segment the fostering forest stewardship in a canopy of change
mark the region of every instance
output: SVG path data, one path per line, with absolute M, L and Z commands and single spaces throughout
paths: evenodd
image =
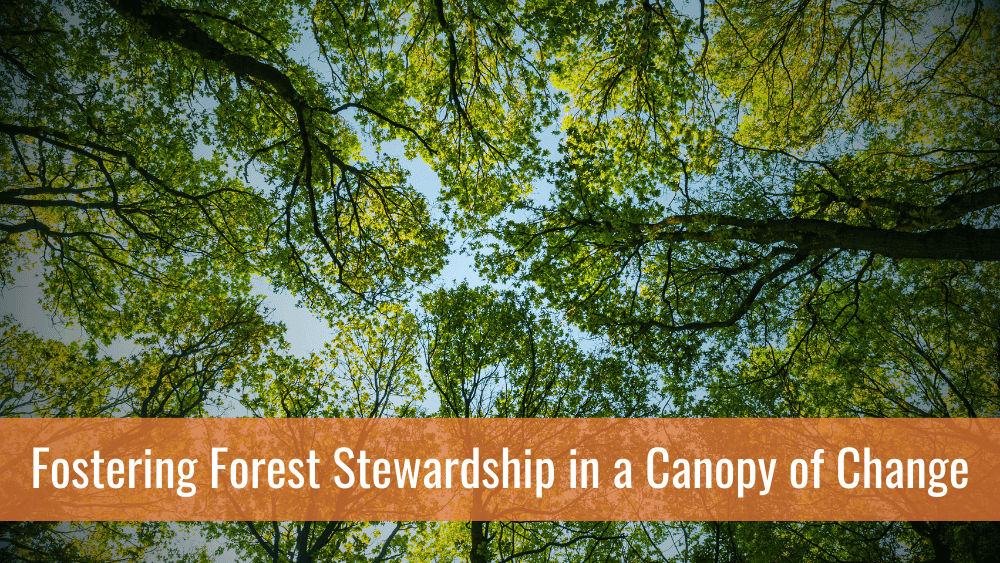
M 396 1 L 13 0 L 0 5 L 0 283 L 7 293 L 25 270 L 39 275 L 41 300 L 56 327 L 25 326 L 12 314 L 0 318 L 0 413 L 5 417 L 354 417 L 363 418 L 760 417 L 985 418 L 1000 415 L 1000 94 L 1000 22 L 995 4 L 982 0 L 778 1 Z M 987 561 L 1000 551 L 1000 525 L 989 522 L 329 522 L 86 523 L 8 522 L 0 524 L 0 557 L 21 561 L 204 560 L 227 554 L 243 561 L 298 562 L 325 561 Z M 299 300 L 303 312 L 330 323 L 330 341 L 321 352 L 292 354 L 282 324 L 251 288 L 261 280 Z M 460 239 L 482 282 L 460 284 L 446 276 Z M 411 167 L 422 161 L 434 171 L 439 187 L 411 183 Z M 80 328 L 76 341 L 56 337 L 64 325 Z
M 473 458 L 438 460 L 368 458 L 362 449 L 354 466 L 346 463 L 355 457 L 352 448 L 342 447 L 336 450 L 334 459 L 340 473 L 333 476 L 334 485 L 343 489 L 354 487 L 383 489 L 393 486 L 393 474 L 397 488 L 434 489 L 458 487 L 471 488 L 521 487 L 521 475 L 526 489 L 532 486 L 532 461 L 534 466 L 536 496 L 540 498 L 553 484 L 555 469 L 552 459 L 509 458 L 508 448 L 503 448 L 503 459 L 479 459 L 479 448 L 473 448 Z M 162 488 L 173 488 L 175 464 L 178 476 L 176 493 L 180 496 L 189 497 L 197 493 L 197 486 L 187 481 L 193 477 L 198 459 L 144 458 L 104 459 L 96 449 L 92 458 L 53 459 L 51 467 L 40 461 L 50 448 L 34 447 L 33 487 L 39 489 L 47 472 L 55 489 L 66 488 L 70 483 L 70 465 L 73 469 L 72 487 L 82 489 L 91 486 L 98 489 L 127 487 Z M 234 489 L 266 487 L 274 489 L 305 487 L 307 474 L 309 488 L 318 489 L 315 452 L 310 450 L 308 460 L 272 458 L 233 459 L 231 463 L 219 463 L 219 457 L 228 447 L 212 448 L 211 474 L 213 490 L 225 485 L 225 474 Z M 655 456 L 659 455 L 663 462 L 669 461 L 668 450 L 658 447 L 650 451 L 646 468 L 648 485 L 657 489 L 671 486 L 683 489 L 694 488 L 730 487 L 737 481 L 738 497 L 743 498 L 745 490 L 755 488 L 757 468 L 753 459 L 704 459 L 676 459 L 672 466 L 676 471 L 671 482 L 669 471 L 656 476 Z M 929 480 L 925 481 L 925 459 L 886 460 L 886 488 L 923 488 L 929 483 L 927 494 L 936 498 L 948 494 L 947 477 L 954 488 L 964 488 L 969 467 L 963 459 L 929 461 Z M 861 482 L 860 472 L 852 470 L 845 461 L 851 454 L 855 463 L 860 462 L 858 449 L 848 447 L 841 450 L 838 460 L 838 482 L 841 487 L 853 489 Z M 575 488 L 578 474 L 583 488 L 589 483 L 597 489 L 599 466 L 596 460 L 581 460 L 581 472 L 577 471 L 575 458 L 570 469 L 571 488 Z M 864 488 L 882 488 L 882 460 L 871 457 L 869 448 L 864 448 Z M 768 495 L 774 475 L 775 458 L 765 465 L 765 459 L 758 459 L 762 488 L 759 495 Z M 622 458 L 614 467 L 623 469 L 614 483 L 617 488 L 631 488 L 631 463 Z M 793 487 L 802 488 L 809 482 L 807 470 L 798 469 L 793 478 Z M 823 463 L 821 449 L 812 463 Z M 819 488 L 819 473 L 815 470 L 814 487 Z M 295 478 L 286 480 L 286 463 L 289 473 Z

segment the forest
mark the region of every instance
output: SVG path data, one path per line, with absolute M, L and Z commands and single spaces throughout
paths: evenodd
M 0 389 L 2 417 L 545 418 L 742 417 L 996 418 L 1000 413 L 1000 26 L 996 0 L 350 0 L 13 0 L 0 5 Z M 1000 550 L 1000 523 L 986 522 L 6 522 L 0 523 L 0 561 L 522 562 L 993 561 Z M 8 294 L 32 278 L 51 327 L 23 321 Z M 323 347 L 296 351 L 288 320 L 303 316 L 330 330 Z M 297 305 L 291 313 L 268 307 L 269 295 L 286 295 Z

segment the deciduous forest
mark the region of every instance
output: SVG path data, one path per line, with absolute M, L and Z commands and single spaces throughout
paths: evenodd
M 14 0 L 0 5 L 0 283 L 9 290 L 20 271 L 39 274 L 42 304 L 56 325 L 77 327 L 83 338 L 68 340 L 6 314 L 0 327 L 0 414 L 5 417 L 998 417 L 1000 411 L 1000 23 L 996 4 L 981 0 L 707 0 L 696 2 L 560 0 Z M 1000 525 L 986 522 L 77 522 L 0 522 L 0 561 L 243 561 L 507 562 L 993 561 L 1000 549 Z M 292 353 L 284 324 L 253 288 L 265 284 L 331 327 L 328 344 L 309 354 Z M 475 264 L 468 281 L 448 277 L 446 265 L 460 259 Z M 432 168 L 436 182 L 414 181 L 414 162 Z

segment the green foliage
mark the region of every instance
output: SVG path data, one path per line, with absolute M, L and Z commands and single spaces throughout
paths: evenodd
M 43 305 L 62 323 L 82 328 L 81 342 L 55 341 L 5 316 L 0 329 L 0 416 L 187 417 L 242 413 L 263 417 L 597 417 L 686 416 L 994 417 L 998 415 L 1000 204 L 998 15 L 981 0 L 822 2 L 723 0 L 702 3 L 509 1 L 207 2 L 200 0 L 22 0 L 0 5 L 0 289 L 27 267 L 42 275 Z M 996 528 L 982 523 L 471 523 L 407 524 L 266 522 L 199 524 L 190 529 L 249 560 L 506 561 L 986 560 L 995 549 Z M 18 524 L 2 527 L 4 557 L 66 560 L 140 560 L 172 537 L 168 524 Z M 332 328 L 327 347 L 306 357 L 289 354 L 283 331 L 250 290 L 256 278 L 291 294 Z M 489 287 L 438 279 L 453 235 L 464 236 Z M 441 188 L 412 184 L 406 159 L 421 159 L 435 171 Z M 133 346 L 128 354 L 109 355 L 113 343 Z
M 424 296 L 424 335 L 421 343 L 427 375 L 440 406 L 438 416 L 453 418 L 511 418 L 620 417 L 656 415 L 655 407 L 647 400 L 655 390 L 644 366 L 600 350 L 584 351 L 564 326 L 547 311 L 539 308 L 540 302 L 533 292 L 499 291 L 462 284 L 452 289 L 441 289 Z
M 159 522 L 2 522 L 0 526 L 0 561 L 71 563 L 132 563 L 153 562 L 172 563 L 187 562 L 202 563 L 210 561 L 203 547 L 187 550 L 170 547 L 168 541 L 178 536 L 177 526 L 171 523 Z

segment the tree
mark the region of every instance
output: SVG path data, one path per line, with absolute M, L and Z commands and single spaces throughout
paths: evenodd
M 45 259 L 53 306 L 70 315 L 88 317 L 95 304 L 74 302 L 82 290 L 114 304 L 116 292 L 127 291 L 133 279 L 156 279 L 169 291 L 180 291 L 165 268 L 195 258 L 242 282 L 253 272 L 309 296 L 321 311 L 334 307 L 337 286 L 349 296 L 370 300 L 396 295 L 414 280 L 426 279 L 440 265 L 444 231 L 429 218 L 424 198 L 404 182 L 406 174 L 392 159 L 363 164 L 358 138 L 344 120 L 343 112 L 358 110 L 380 119 L 386 116 L 363 103 L 327 93 L 314 72 L 284 55 L 297 35 L 291 6 L 240 6 L 244 17 L 273 22 L 274 29 L 255 30 L 227 15 L 227 9 L 176 9 L 163 3 L 112 2 L 107 5 L 70 2 L 55 6 L 42 3 L 16 3 L 3 9 L 4 122 L 4 173 L 10 187 L 2 194 L 4 242 L 15 244 L 21 257 L 36 251 Z M 251 172 L 267 185 L 248 186 Z M 242 170 L 243 182 L 232 170 Z
M 177 535 L 177 530 L 170 523 L 158 522 L 120 523 L 114 522 L 2 522 L 0 526 L 0 561 L 21 562 L 95 563 L 102 562 L 188 561 L 203 563 L 210 561 L 202 546 L 187 551 L 170 546 L 166 543 Z
M 6 417 L 59 417 L 99 418 L 108 417 L 179 418 L 224 414 L 232 405 L 229 394 L 248 385 L 264 351 L 281 343 L 282 326 L 269 322 L 258 301 L 233 296 L 210 280 L 191 279 L 185 284 L 191 292 L 183 295 L 137 294 L 122 310 L 129 317 L 97 334 L 116 334 L 116 328 L 132 327 L 134 349 L 130 355 L 118 358 L 107 355 L 96 339 L 80 343 L 43 338 L 17 326 L 10 317 L 3 317 L 0 329 L 0 415 Z M 0 559 L 14 561 L 116 562 L 165 560 L 209 561 L 204 546 L 177 545 L 178 525 L 167 522 L 9 522 L 0 528 Z
M 1000 106 L 997 14 L 980 0 L 841 2 L 725 0 L 698 3 L 490 1 L 242 2 L 107 0 L 100 2 L 18 2 L 0 7 L 0 175 L 0 261 L 6 269 L 37 262 L 45 277 L 46 307 L 86 330 L 88 342 L 56 345 L 4 326 L 3 414 L 197 416 L 236 402 L 260 416 L 418 416 L 438 404 L 437 416 L 996 416 L 998 404 L 997 230 Z M 766 558 L 890 560 L 896 557 L 980 560 L 995 546 L 993 525 L 956 523 L 864 524 L 743 523 L 663 524 L 484 523 L 398 526 L 382 543 L 360 522 L 220 524 L 207 533 L 247 541 L 245 555 L 274 561 L 361 557 L 484 560 L 617 558 L 683 561 Z M 327 354 L 295 359 L 279 351 L 281 327 L 267 321 L 249 287 L 254 276 L 264 277 L 337 327 L 336 344 Z M 429 288 L 456 233 L 469 238 L 481 272 L 509 288 Z M 403 160 L 387 153 L 397 148 L 432 165 L 442 185 L 438 209 L 409 180 Z M 124 337 L 141 347 L 130 359 L 108 359 L 99 347 Z M 556 127 L 559 154 L 547 154 L 549 130 Z
M 650 416 L 658 414 L 656 406 L 647 401 L 656 390 L 643 366 L 600 350 L 586 351 L 581 349 L 551 315 L 538 308 L 540 304 L 534 293 L 501 292 L 462 284 L 453 289 L 440 289 L 423 297 L 424 310 L 422 347 L 427 378 L 440 406 L 437 416 L 452 418 L 557 418 Z M 579 554 L 614 553 L 627 536 L 624 524 L 611 522 L 550 523 L 546 522 L 486 522 L 431 524 L 436 538 L 424 538 L 412 552 L 418 562 L 447 554 L 474 562 L 547 560 L 556 555 L 565 560 L 574 560 Z M 476 488 L 474 502 L 484 502 L 482 490 Z
M 701 360 L 701 370 L 666 370 L 675 390 L 696 389 L 705 398 L 682 404 L 681 413 L 714 416 L 976 416 L 995 412 L 997 358 L 990 304 L 996 295 L 997 122 L 996 57 L 988 47 L 996 33 L 995 15 L 978 2 L 939 28 L 941 4 L 920 13 L 905 3 L 839 4 L 718 2 L 686 29 L 703 43 L 669 78 L 656 79 L 656 44 L 674 40 L 655 35 L 638 38 L 639 53 L 629 59 L 596 42 L 590 58 L 562 83 L 578 101 L 555 173 L 550 205 L 523 204 L 529 218 L 500 223 L 497 231 L 508 245 L 487 259 L 498 275 L 521 274 L 542 286 L 547 297 L 585 328 L 626 342 L 672 364 Z M 961 555 L 980 558 L 989 548 L 975 540 L 952 552 L 964 526 L 915 523 L 904 528 L 843 526 L 856 548 L 833 526 L 781 526 L 779 536 L 762 524 L 701 527 L 705 558 L 746 558 L 768 546 L 787 545 L 788 534 L 804 538 L 802 557 L 816 548 L 818 557 L 887 560 L 889 545 L 905 545 L 943 561 Z M 651 6 L 634 12 L 634 30 L 670 20 Z M 687 82 L 680 95 L 657 98 L 678 76 Z
M 335 336 L 323 354 L 314 353 L 305 360 L 274 351 L 257 370 L 252 381 L 242 388 L 241 404 L 256 418 L 305 418 L 336 417 L 374 419 L 389 417 L 413 417 L 421 413 L 417 404 L 424 391 L 416 369 L 416 324 L 413 315 L 397 308 L 385 315 L 341 319 Z M 378 523 L 345 521 L 265 522 L 207 522 L 199 524 L 208 540 L 226 540 L 218 554 L 228 549 L 237 552 L 242 560 L 265 561 L 272 563 L 309 563 L 328 560 L 385 562 L 395 559 L 407 549 L 407 533 L 420 529 L 421 523 L 394 522 L 388 530 Z
M 826 279 L 826 293 L 846 290 L 903 259 L 997 260 L 992 211 L 997 207 L 994 74 L 997 64 L 988 48 L 994 29 L 992 12 L 976 9 L 959 22 L 961 35 L 953 37 L 953 28 L 937 34 L 927 47 L 887 41 L 886 34 L 907 32 L 900 20 L 873 39 L 867 35 L 874 4 L 855 17 L 853 7 L 815 14 L 807 8 L 788 16 L 791 21 L 760 23 L 770 8 L 728 3 L 717 7 L 720 20 L 704 57 L 694 59 L 662 81 L 646 73 L 627 83 L 620 77 L 646 68 L 596 45 L 588 60 L 558 84 L 570 90 L 580 109 L 569 119 L 563 158 L 555 164 L 552 205 L 524 204 L 530 219 L 501 223 L 499 233 L 511 247 L 492 259 L 498 276 L 519 269 L 586 327 L 628 337 L 652 332 L 658 340 L 671 334 L 733 328 L 752 333 L 770 305 L 785 308 L 813 290 L 807 280 Z M 869 41 L 884 42 L 880 65 L 915 63 L 931 69 L 934 87 L 925 86 L 928 76 L 903 68 L 901 78 L 884 71 L 880 84 L 857 95 L 849 72 L 877 73 L 842 52 L 861 53 Z M 764 47 L 736 40 L 746 34 L 729 14 L 738 8 L 754 26 L 753 35 Z M 795 85 L 810 89 L 798 98 L 793 86 L 768 80 L 761 74 L 790 76 Z M 848 85 L 815 87 L 815 71 Z M 751 69 L 730 68 L 739 61 L 758 61 L 761 49 L 771 54 Z M 767 26 L 792 27 L 779 44 L 766 43 L 777 33 Z M 667 17 L 654 12 L 634 15 L 638 23 Z M 925 108 L 933 117 L 925 121 L 912 118 Z M 812 126 L 801 139 L 788 130 Z M 654 98 L 654 85 L 674 95 Z M 724 78 L 705 85 L 699 75 L 713 79 L 716 73 Z M 705 301 L 691 296 L 713 295 L 709 307 Z M 647 39 L 669 44 L 670 36 Z M 824 113 L 813 126 L 812 113 Z M 809 26 L 823 26 L 818 37 Z M 639 62 L 654 67 L 654 58 Z
M 480 259 L 498 280 L 526 279 L 540 285 L 546 298 L 583 329 L 631 346 L 663 364 L 681 414 L 704 416 L 972 416 L 996 412 L 996 355 L 993 316 L 979 306 L 995 299 L 998 126 L 995 53 L 996 14 L 982 5 L 882 3 L 703 3 L 696 20 L 655 2 L 628 10 L 617 4 L 602 5 L 615 25 L 578 32 L 563 52 L 573 64 L 555 68 L 556 83 L 574 102 L 563 124 L 562 158 L 552 165 L 549 202 L 522 201 L 511 206 L 515 214 L 495 218 L 493 232 L 501 241 Z M 962 526 L 916 524 L 890 535 L 847 527 L 871 559 L 885 559 L 887 545 L 912 545 L 945 561 Z M 847 546 L 833 529 L 819 527 L 808 543 Z M 720 526 L 704 525 L 702 537 L 714 537 L 714 561 L 720 557 Z M 737 532 L 730 532 L 731 557 L 747 556 Z M 780 546 L 784 540 L 767 532 L 750 543 Z M 725 527 L 759 533 L 764 525 Z M 844 546 L 836 557 L 858 552 Z M 969 546 L 970 558 L 985 551 Z

